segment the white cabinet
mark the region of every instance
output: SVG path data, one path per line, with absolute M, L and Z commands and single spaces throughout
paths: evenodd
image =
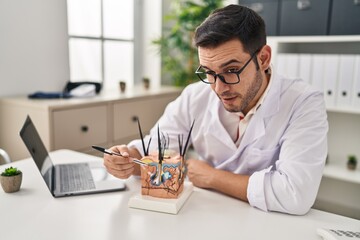
M 152 128 L 167 105 L 174 98 L 171 96 L 159 96 L 156 98 L 148 99 L 144 99 L 140 101 L 134 101 L 118 102 L 113 105 L 114 120 L 113 125 L 113 141 L 116 143 L 125 143 L 119 140 L 126 139 L 131 140 L 135 138 L 140 138 L 137 122 L 136 118 L 139 118 L 141 125 L 142 129 L 146 134 Z M 156 110 L 161 108 L 161 113 Z
M 65 110 L 53 111 L 53 145 L 54 149 L 85 149 L 94 144 L 102 144 L 107 143 L 107 131 L 108 127 L 107 123 L 108 113 L 106 104 L 100 104 L 102 105 L 88 107 L 68 109 Z
M 6 150 L 9 154 L 12 160 L 22 159 L 30 156 L 25 146 L 20 138 L 19 133 L 27 115 L 31 117 L 47 149 L 51 151 L 58 149 L 70 149 L 97 155 L 102 155 L 92 149 L 90 145 L 99 145 L 107 147 L 117 144 L 126 144 L 131 140 L 139 137 L 136 119 L 139 116 L 144 133 L 148 133 L 150 129 L 156 122 L 163 112 L 168 103 L 174 100 L 180 94 L 182 89 L 173 87 L 163 87 L 158 89 L 145 90 L 141 88 L 127 89 L 126 93 L 121 93 L 118 91 L 107 92 L 105 91 L 93 98 L 71 99 L 39 100 L 29 99 L 25 96 L 4 97 L 0 99 L 0 147 Z
M 293 77 L 308 76 L 303 80 L 307 81 L 315 87 L 324 92 L 325 101 L 327 106 L 329 126 L 328 139 L 328 163 L 325 167 L 323 178 L 315 205 L 316 208 L 341 214 L 360 219 L 360 162 L 355 171 L 347 170 L 346 165 L 348 155 L 356 155 L 360 161 L 360 37 L 360 36 L 327 36 L 305 37 L 268 37 L 268 44 L 272 47 L 274 68 L 278 71 Z M 289 72 L 290 67 L 293 71 Z

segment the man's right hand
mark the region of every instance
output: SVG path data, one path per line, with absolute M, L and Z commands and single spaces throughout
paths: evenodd
M 140 171 L 139 167 L 137 164 L 133 163 L 132 158 L 139 158 L 141 157 L 137 150 L 135 149 L 130 149 L 125 145 L 120 145 L 118 146 L 114 146 L 109 149 L 112 151 L 118 153 L 119 153 L 123 156 L 104 154 L 104 165 L 109 173 L 114 176 L 121 179 L 125 179 L 131 176 L 132 175 L 139 175 Z

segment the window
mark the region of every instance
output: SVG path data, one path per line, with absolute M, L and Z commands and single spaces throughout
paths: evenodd
M 138 35 L 141 20 L 137 20 L 141 15 L 140 0 L 67 0 L 69 43 L 69 51 L 70 73 L 71 81 L 75 82 L 80 81 L 87 81 L 102 82 L 104 88 L 111 88 L 118 87 L 119 81 L 125 81 L 128 85 L 133 86 L 135 81 L 141 74 L 141 68 L 135 70 L 135 63 L 139 57 L 137 51 L 139 42 Z

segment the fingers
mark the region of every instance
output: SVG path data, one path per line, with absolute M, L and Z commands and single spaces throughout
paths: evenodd
M 194 160 L 188 159 L 187 161 L 186 159 L 187 175 L 188 177 L 191 182 L 195 181 L 194 180 L 195 174 L 193 174 L 197 172 L 195 171 L 194 170 Z
M 125 179 L 131 176 L 134 171 L 134 163 L 130 160 L 129 150 L 126 145 L 121 145 L 119 146 L 115 146 L 110 148 L 111 151 L 118 153 L 119 153 L 123 156 L 104 154 L 104 165 L 108 172 L 112 175 L 118 178 Z
M 190 159 L 186 161 L 187 165 L 187 175 L 189 179 L 194 185 L 195 186 L 203 188 L 209 188 L 211 187 L 210 182 L 211 177 L 213 174 L 213 169 L 210 165 L 205 162 L 198 160 L 194 159 Z
M 109 149 L 114 152 L 119 153 L 125 157 L 128 157 L 129 155 L 129 150 L 127 146 L 125 145 L 116 145 L 118 146 L 114 146 Z
M 191 176 L 194 172 L 195 171 L 196 173 L 196 170 L 193 169 L 196 168 L 196 162 L 197 160 L 192 159 L 188 159 L 187 161 L 186 159 L 186 163 L 188 174 L 188 175 L 190 174 Z
M 129 165 L 127 169 L 126 167 L 128 166 L 124 166 L 118 167 L 120 166 L 113 168 L 110 166 L 105 165 L 106 168 L 109 173 L 115 177 L 122 179 L 126 179 L 130 177 L 132 174 L 134 170 L 134 165 L 132 162 L 131 164 L 127 164 Z

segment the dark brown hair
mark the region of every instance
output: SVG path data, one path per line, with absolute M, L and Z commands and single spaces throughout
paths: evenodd
M 262 18 L 254 11 L 246 7 L 238 5 L 229 5 L 223 8 L 215 10 L 195 31 L 194 43 L 196 47 L 215 47 L 230 40 L 237 39 L 243 44 L 244 51 L 252 54 L 266 44 L 265 24 Z

